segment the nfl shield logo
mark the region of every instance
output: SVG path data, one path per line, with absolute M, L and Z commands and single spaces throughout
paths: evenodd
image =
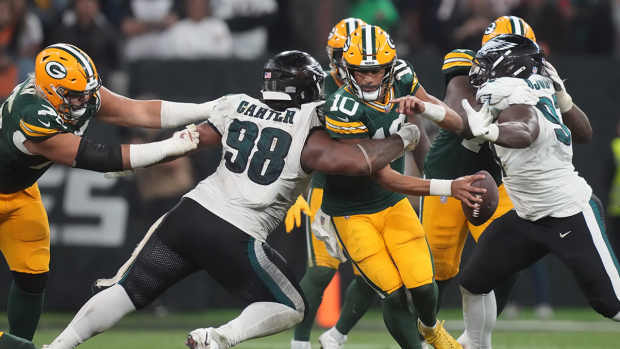
M 271 79 L 271 72 L 265 72 L 264 75 L 264 79 Z

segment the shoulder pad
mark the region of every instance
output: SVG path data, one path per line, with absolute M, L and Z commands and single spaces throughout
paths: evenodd
M 329 96 L 321 111 L 324 116 L 325 126 L 329 134 L 335 137 L 359 138 L 368 135 L 368 130 L 362 121 L 360 121 L 360 115 L 363 109 L 357 100 L 349 96 L 345 89 L 341 88 L 333 94 Z
M 70 131 L 55 109 L 46 103 L 36 103 L 21 111 L 19 125 L 21 131 L 28 140 L 37 141 L 42 141 L 56 134 Z
M 472 65 L 473 60 L 475 55 L 474 51 L 466 49 L 456 49 L 451 51 L 445 55 L 442 67 L 442 73 L 445 75 L 467 75 Z
M 215 100 L 206 102 L 205 114 L 209 123 L 217 129 L 220 134 L 223 134 L 225 129 L 227 120 L 239 107 L 245 99 L 246 102 L 261 103 L 254 98 L 244 94 L 233 94 L 231 95 L 226 95 Z
M 535 91 L 528 86 L 526 80 L 517 78 L 503 77 L 502 78 L 494 79 L 487 81 L 478 91 L 476 95 L 477 98 L 480 103 L 489 103 L 492 109 L 498 112 L 503 110 L 514 104 L 519 104 L 536 105 L 539 98 Z
M 408 62 L 402 59 L 398 59 L 394 68 L 395 82 L 395 87 L 399 90 L 401 90 L 401 95 L 411 94 L 415 94 L 415 93 L 419 86 L 417 75 L 414 70 L 413 66 Z

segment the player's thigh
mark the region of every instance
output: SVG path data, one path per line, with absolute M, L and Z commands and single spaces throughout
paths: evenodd
M 511 201 L 503 183 L 498 188 L 499 198 L 498 205 L 494 213 L 487 222 L 481 225 L 476 226 L 468 222 L 468 227 L 474 240 L 477 242 L 480 236 L 484 231 L 492 222 L 505 214 L 514 208 L 514 206 Z
M 433 282 L 433 268 L 430 249 L 425 237 L 424 231 L 415 212 L 407 199 L 403 199 L 388 210 L 383 231 L 384 238 L 388 251 L 395 263 L 398 271 L 404 284 L 407 288 L 415 288 Z
M 591 200 L 590 203 L 581 214 L 563 220 L 563 225 L 557 227 L 556 231 L 550 232 L 548 242 L 553 252 L 573 271 L 580 287 L 587 297 L 592 307 L 604 316 L 612 317 L 620 312 L 620 280 L 619 271 L 620 265 L 607 236 L 602 215 L 602 206 Z
M 382 214 L 382 212 L 371 215 L 359 215 L 343 217 L 332 217 L 334 225 L 345 252 L 359 272 L 369 283 L 374 290 L 384 296 L 398 290 L 403 284 L 399 273 L 391 257 L 388 252 L 382 235 L 374 225 L 372 216 Z
M 532 264 L 549 252 L 545 244 L 530 237 L 547 233 L 534 223 L 519 218 L 513 210 L 493 222 L 485 231 L 480 238 L 477 245 L 461 273 L 460 282 L 467 290 L 476 294 L 487 293 L 515 273 Z
M 10 270 L 24 273 L 39 274 L 49 271 L 50 251 L 50 232 L 47 214 L 43 205 L 37 184 L 22 191 L 12 194 L 5 194 L 0 196 L 0 200 L 4 201 L 4 212 L 0 213 L 0 248 L 9 266 Z
M 435 278 L 438 280 L 444 280 L 449 279 L 458 274 L 462 252 L 467 237 L 466 224 L 466 218 L 462 210 L 460 201 L 450 197 L 428 196 L 423 198 L 422 213 L 422 224 L 432 253 L 435 270 Z

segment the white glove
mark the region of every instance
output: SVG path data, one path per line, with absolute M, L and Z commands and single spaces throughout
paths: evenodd
M 417 145 L 419 141 L 420 137 L 420 131 L 416 124 L 405 122 L 399 131 L 395 133 L 400 136 L 404 144 L 404 151 L 412 151 Z
M 544 66 L 549 78 L 553 81 L 553 85 L 556 92 L 556 96 L 557 100 L 561 113 L 564 113 L 572 109 L 573 105 L 572 97 L 567 93 L 563 80 L 560 77 L 557 71 L 550 62 L 544 60 Z
M 194 124 L 189 124 L 183 130 L 175 132 L 172 137 L 162 141 L 143 144 L 130 144 L 130 164 L 132 169 L 144 167 L 152 165 L 161 161 L 168 157 L 175 156 L 180 156 L 185 154 L 192 150 L 196 149 L 199 141 L 199 132 Z
M 489 110 L 489 104 L 485 103 L 479 111 L 474 110 L 466 99 L 462 99 L 462 106 L 466 113 L 467 114 L 468 124 L 473 136 L 479 138 L 493 142 L 496 141 L 499 135 L 499 129 L 497 125 L 493 123 L 493 116 Z

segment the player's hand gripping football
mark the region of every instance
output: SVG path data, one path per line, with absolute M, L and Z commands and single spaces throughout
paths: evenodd
M 300 227 L 301 223 L 302 212 L 312 218 L 312 214 L 309 205 L 302 195 L 299 195 L 295 203 L 291 206 L 287 212 L 285 219 L 285 228 L 287 233 L 291 232 L 295 225 L 296 227 Z
M 457 199 L 463 202 L 468 206 L 472 208 L 477 208 L 482 201 L 481 197 L 476 194 L 485 194 L 487 189 L 473 186 L 472 183 L 476 181 L 485 179 L 485 175 L 477 174 L 456 178 L 458 179 L 453 180 L 451 186 L 452 196 Z
M 485 103 L 479 111 L 474 110 L 466 99 L 462 99 L 461 104 L 467 115 L 468 126 L 473 136 L 482 139 L 494 142 L 498 138 L 499 132 L 498 126 L 493 123 L 493 116 L 489 110 L 489 104 Z

